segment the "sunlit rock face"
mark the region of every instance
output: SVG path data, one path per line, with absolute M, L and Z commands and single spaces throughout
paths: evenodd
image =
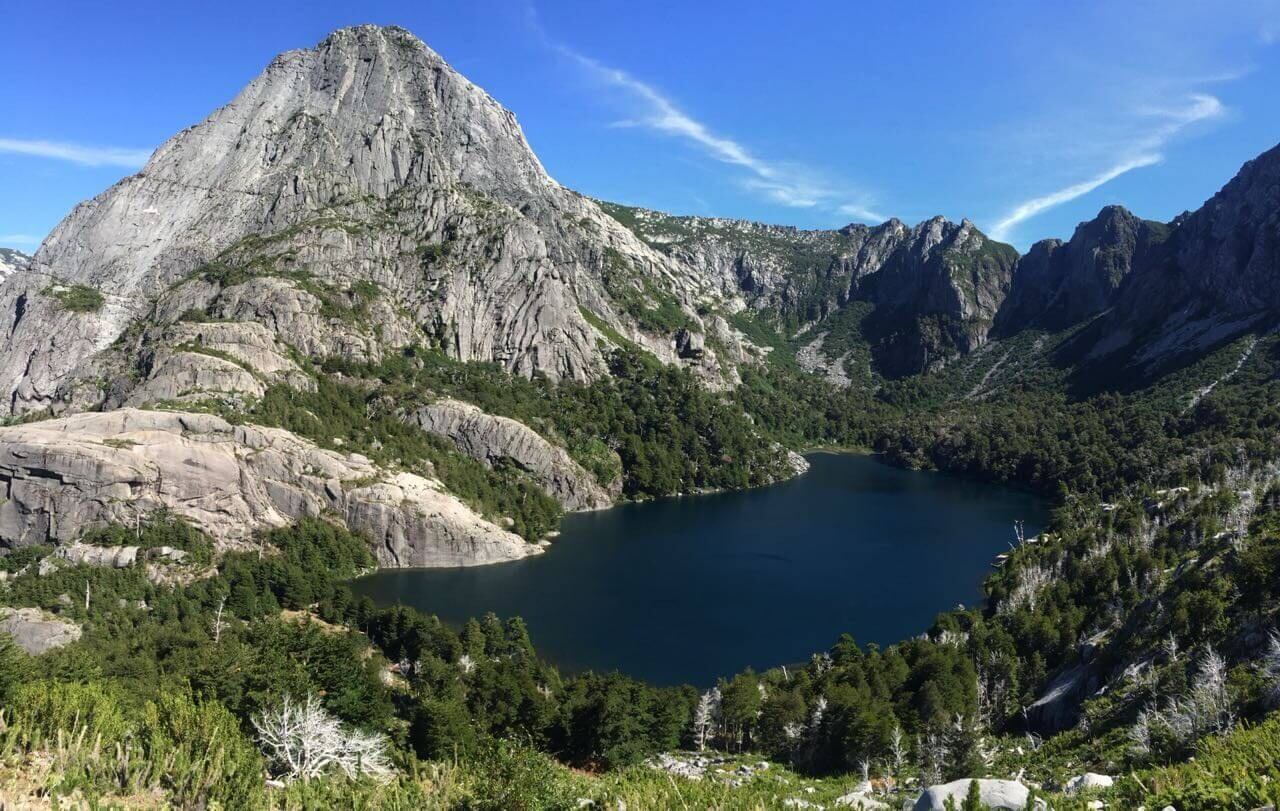
M 0 382 L 6 411 L 18 413 L 53 404 L 71 380 L 95 379 L 92 357 L 114 346 L 135 322 L 175 312 L 160 299 L 203 295 L 193 306 L 235 311 L 236 317 L 289 331 L 291 341 L 330 353 L 358 343 L 368 356 L 415 341 L 432 342 L 461 360 L 496 361 L 517 374 L 584 380 L 605 373 L 604 357 L 611 336 L 623 335 L 668 362 L 683 362 L 707 379 L 723 374 L 711 350 L 681 359 L 674 344 L 677 328 L 705 331 L 696 304 L 712 294 L 709 286 L 645 245 L 592 202 L 557 185 L 542 169 L 511 113 L 456 72 L 419 40 L 401 29 L 364 26 L 337 31 L 314 48 L 282 54 L 229 103 L 160 146 L 141 171 L 74 209 L 51 233 L 26 269 L 15 271 L 0 290 Z M 332 305 L 308 323 L 279 315 L 307 311 L 317 291 L 375 301 L 375 318 L 342 319 Z M 91 291 L 101 299 L 94 306 L 69 307 L 54 290 Z M 667 304 L 680 323 L 650 322 L 644 313 Z M 297 292 L 244 290 L 265 277 Z M 337 348 L 326 338 L 333 330 L 352 333 Z M 186 280 L 199 280 L 206 289 L 174 291 Z

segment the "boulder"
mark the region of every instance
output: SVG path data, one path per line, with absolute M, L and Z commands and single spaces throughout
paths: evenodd
M 303 517 L 331 516 L 343 520 L 349 528 L 371 538 L 379 564 L 390 566 L 463 566 L 512 560 L 538 553 L 542 549 L 484 519 L 433 480 L 413 473 L 385 471 L 361 456 L 325 450 L 285 430 L 232 424 L 210 414 L 122 409 L 0 428 L 0 543 L 11 547 L 42 543 L 66 544 L 88 527 L 132 522 L 153 511 L 165 509 L 195 524 L 224 546 L 242 543 L 258 530 L 282 526 Z M 100 558 L 105 552 L 72 547 L 65 555 Z
M 871 796 L 874 789 L 870 781 L 862 781 L 851 791 L 837 798 L 833 803 L 837 806 L 850 808 L 856 811 L 888 811 L 892 806 Z
M 51 616 L 36 608 L 6 608 L 0 608 L 0 631 L 10 635 L 18 646 L 27 653 L 34 656 L 40 655 L 50 650 L 67 645 L 78 640 L 82 633 L 80 625 Z
M 972 779 L 966 778 L 943 784 L 931 786 L 922 793 L 913 806 L 914 811 L 945 811 L 947 801 L 951 800 L 958 809 L 967 796 L 971 782 L 978 783 L 983 804 L 992 811 L 1023 811 L 1028 805 L 1029 790 L 1026 786 L 1016 781 L 995 779 Z
M 1064 787 L 1065 794 L 1073 794 L 1092 789 L 1102 789 L 1109 788 L 1114 785 L 1114 779 L 1108 775 L 1089 772 L 1068 779 Z
M 705 353 L 705 338 L 702 334 L 692 332 L 686 328 L 680 328 L 675 334 L 675 346 L 677 354 L 680 358 L 702 358 Z

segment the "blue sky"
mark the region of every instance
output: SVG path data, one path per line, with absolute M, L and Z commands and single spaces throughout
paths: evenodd
M 0 245 L 30 250 L 73 206 L 138 168 L 153 147 L 233 97 L 279 51 L 312 45 L 334 28 L 364 22 L 400 25 L 412 31 L 516 114 L 548 171 L 561 183 L 596 197 L 679 213 L 740 217 L 808 227 L 828 227 L 895 216 L 912 224 L 936 214 L 970 220 L 1023 249 L 1038 237 L 1064 236 L 1107 203 L 1120 202 L 1142 216 L 1162 220 L 1196 207 L 1231 177 L 1242 162 L 1280 142 L 1280 2 L 1029 3 L 667 2 L 473 0 L 469 2 L 180 2 L 5 3 L 5 47 L 0 50 L 0 129 Z

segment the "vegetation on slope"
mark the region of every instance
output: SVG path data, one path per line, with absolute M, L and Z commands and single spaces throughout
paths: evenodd
M 833 389 L 791 362 L 800 340 L 776 334 L 775 362 L 743 372 L 744 385 L 729 395 L 708 392 L 688 375 L 624 346 L 613 357 L 611 378 L 584 385 L 512 378 L 496 366 L 458 363 L 416 347 L 375 366 L 328 360 L 312 393 L 275 386 L 239 420 L 282 426 L 330 447 L 361 451 L 382 464 L 428 471 L 486 515 L 511 519 L 531 539 L 554 528 L 560 509 L 518 470 L 490 470 L 399 419 L 412 404 L 450 395 L 520 420 L 562 445 L 604 484 L 620 479 L 629 497 L 767 483 L 786 472 L 775 444 L 873 447 L 896 462 L 1031 486 L 1054 496 L 1058 507 L 1048 535 L 1018 548 L 988 582 L 986 607 L 942 614 L 924 636 L 881 649 L 842 638 L 803 667 L 728 675 L 711 691 L 652 687 L 615 673 L 564 675 L 538 658 L 519 619 L 486 617 L 456 631 L 403 606 L 384 609 L 354 598 L 341 581 L 371 564 L 362 540 L 315 521 L 265 536 L 261 552 L 215 554 L 198 532 L 165 518 L 134 531 L 113 527 L 90 534 L 93 544 L 175 545 L 212 572 L 176 587 L 155 585 L 142 571 L 68 567 L 42 577 L 25 568 L 49 550 L 23 550 L 0 560 L 9 577 L 0 602 L 51 610 L 85 625 L 82 641 L 32 660 L 6 646 L 0 654 L 0 690 L 8 709 L 0 756 L 14 770 L 58 758 L 40 780 L 60 791 L 101 798 L 162 795 L 177 804 L 272 805 L 332 804 L 557 807 L 583 798 L 634 798 L 660 806 L 716 801 L 726 807 L 780 804 L 803 784 L 828 801 L 862 773 L 911 785 L 1019 770 L 1052 786 L 1087 767 L 1138 774 L 1113 796 L 1227 807 L 1266 798 L 1267 784 L 1239 780 L 1245 764 L 1276 749 L 1271 712 L 1280 662 L 1269 659 L 1267 635 L 1280 624 L 1280 522 L 1271 459 L 1279 425 L 1276 340 L 1263 338 L 1237 370 L 1240 347 L 1231 346 L 1140 391 L 1075 396 L 1050 358 L 1057 336 L 1024 336 L 925 377 Z M 388 782 L 338 776 L 267 791 L 258 778 L 280 766 L 263 752 L 255 720 L 279 709 L 314 695 L 340 728 L 385 739 L 397 776 Z M 705 747 L 771 759 L 781 780 L 678 782 L 639 764 L 661 752 Z M 1092 681 L 1073 700 L 1067 730 L 1043 742 L 1033 735 L 1035 704 L 1049 682 L 1078 668 Z M 825 325 L 832 352 L 865 350 L 859 326 L 832 319 Z
M 375 366 L 353 364 L 334 359 L 324 363 L 325 370 L 358 379 L 376 380 L 378 396 L 403 408 L 432 397 L 449 396 L 472 402 L 491 414 L 515 418 L 561 445 L 605 486 L 621 477 L 623 494 L 635 499 L 702 490 L 749 487 L 769 483 L 787 475 L 786 459 L 730 399 L 705 389 L 688 372 L 661 364 L 645 353 L 624 348 L 613 352 L 609 377 L 587 384 L 566 382 L 556 385 L 540 378 L 530 380 L 511 376 L 494 364 L 460 364 L 435 351 L 412 348 Z

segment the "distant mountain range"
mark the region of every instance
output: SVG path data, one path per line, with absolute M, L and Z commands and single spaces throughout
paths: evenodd
M 1150 370 L 1184 353 L 1200 353 L 1245 331 L 1268 328 L 1280 308 L 1276 284 L 1279 152 L 1273 150 L 1251 162 L 1203 208 L 1165 225 L 1109 206 L 1065 243 L 1044 240 L 1023 256 L 983 235 L 972 223 L 933 219 L 912 228 L 898 221 L 811 232 L 721 219 L 678 217 L 591 201 L 551 181 L 529 148 L 513 116 L 405 30 L 368 26 L 338 31 L 314 48 L 281 54 L 228 105 L 164 143 L 142 170 L 75 209 L 52 233 L 23 272 L 0 293 L 8 340 L 0 352 L 0 385 L 14 414 L 53 404 L 99 379 L 118 338 L 133 325 L 170 321 L 195 306 L 225 319 L 266 324 L 278 339 L 313 356 L 375 357 L 428 340 L 460 360 L 491 360 L 518 374 L 584 380 L 606 373 L 604 347 L 624 339 L 719 386 L 734 384 L 737 364 L 757 362 L 764 352 L 741 327 L 745 316 L 788 338 L 821 327 L 853 302 L 863 305 L 858 326 L 879 375 L 898 377 L 935 369 L 987 342 L 1028 328 L 1058 330 L 1095 319 L 1072 344 L 1072 363 L 1109 362 Z M 317 316 L 310 283 L 348 300 L 358 285 L 373 289 L 376 318 L 360 324 Z M 102 298 L 98 308 L 67 309 L 50 292 L 61 286 L 89 288 Z
M 31 260 L 30 256 L 14 249 L 4 248 L 0 247 L 0 281 L 2 281 L 14 272 L 27 269 Z

